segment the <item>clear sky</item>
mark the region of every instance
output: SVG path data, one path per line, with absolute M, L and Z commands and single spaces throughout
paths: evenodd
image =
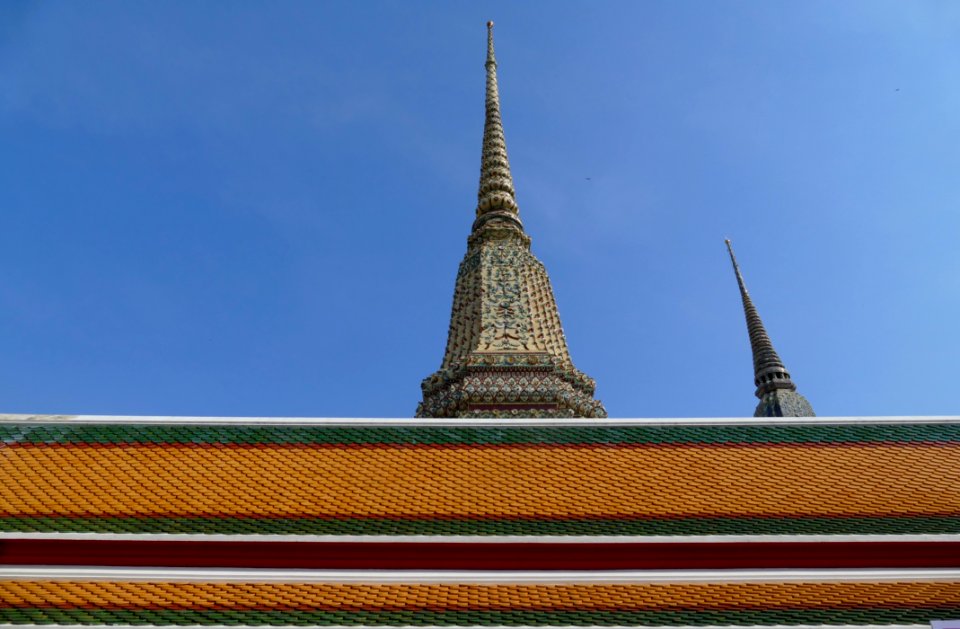
M 522 218 L 550 274 L 574 363 L 598 382 L 597 394 L 613 417 L 746 416 L 754 410 L 752 367 L 741 302 L 722 240 L 731 237 L 756 306 L 800 390 L 823 415 L 960 414 L 956 368 L 960 336 L 960 2 L 815 2 L 351 2 L 2 2 L 0 12 L 0 412 L 278 416 L 413 416 L 421 379 L 438 369 L 445 343 L 454 283 L 475 207 L 482 130 L 486 20 L 495 19 L 503 118 Z

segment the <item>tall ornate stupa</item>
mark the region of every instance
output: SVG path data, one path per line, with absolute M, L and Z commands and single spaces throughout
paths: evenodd
M 489 21 L 486 66 L 486 110 L 476 219 L 467 242 L 467 251 L 457 274 L 448 340 L 441 368 L 422 382 L 423 400 L 418 407 L 416 417 L 606 417 L 603 405 L 594 398 L 595 381 L 573 367 L 551 286 L 543 264 L 530 253 L 530 240 L 519 217 L 501 117 L 493 39 L 493 23 Z
M 796 392 L 796 387 L 775 349 L 765 329 L 746 287 L 729 239 L 725 241 L 734 269 L 741 295 L 752 352 L 754 367 L 755 394 L 760 400 L 754 412 L 754 417 L 815 417 L 812 407 L 805 397 Z

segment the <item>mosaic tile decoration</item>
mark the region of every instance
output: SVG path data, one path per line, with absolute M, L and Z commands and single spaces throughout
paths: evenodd
M 492 24 L 488 24 L 485 113 L 477 207 L 467 250 L 456 279 L 447 344 L 440 369 L 422 381 L 423 398 L 417 409 L 416 417 L 607 417 L 602 402 L 594 399 L 595 382 L 573 366 L 546 267 L 530 252 L 531 241 L 520 220 L 502 122 Z

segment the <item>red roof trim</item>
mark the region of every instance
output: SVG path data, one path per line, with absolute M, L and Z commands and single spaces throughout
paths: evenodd
M 0 541 L 0 565 L 90 565 L 113 566 L 343 569 L 572 570 L 842 568 L 960 568 L 960 542 L 828 542 L 632 543 L 418 543 L 358 542 L 268 542 L 8 539 Z

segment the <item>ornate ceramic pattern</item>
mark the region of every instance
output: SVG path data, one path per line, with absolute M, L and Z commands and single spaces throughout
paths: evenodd
M 440 370 L 422 382 L 423 400 L 417 410 L 417 417 L 606 417 L 606 412 L 601 403 L 593 399 L 594 381 L 573 367 L 546 269 L 530 252 L 530 241 L 520 222 L 501 119 L 491 22 L 488 37 L 486 111 L 477 212 L 466 255 L 457 274 L 447 346 Z
M 806 398 L 793 390 L 785 389 L 778 389 L 762 396 L 755 410 L 754 417 L 814 417 L 815 415 L 811 405 Z
M 419 417 L 605 417 L 606 413 L 601 403 L 593 399 L 594 381 L 573 367 L 549 279 L 543 265 L 529 250 L 529 240 L 515 227 L 498 226 L 487 223 L 481 231 L 470 236 L 470 244 L 457 276 L 447 347 L 441 369 L 422 383 L 424 398 L 417 411 Z

